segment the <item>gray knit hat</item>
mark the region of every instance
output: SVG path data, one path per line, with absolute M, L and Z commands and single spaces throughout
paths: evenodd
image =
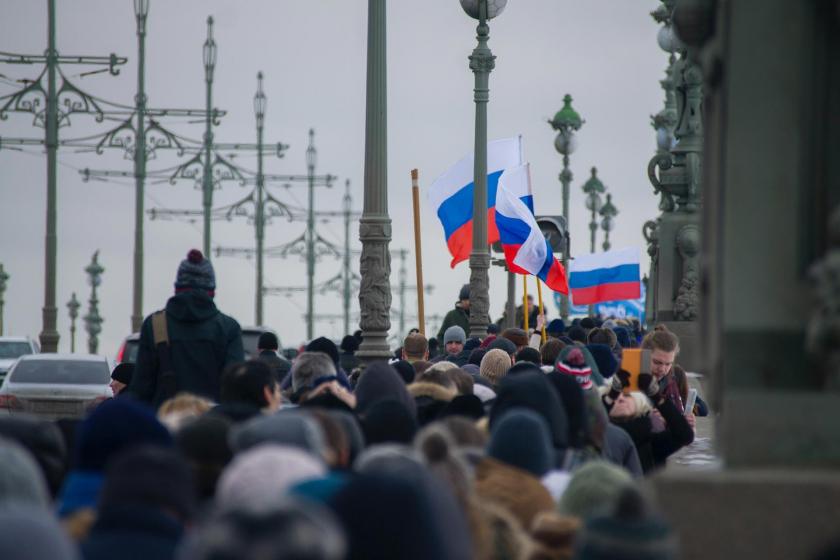
M 466 341 L 466 334 L 463 328 L 457 325 L 453 325 L 446 329 L 443 340 L 445 345 L 450 342 L 454 341 L 459 342 L 463 345 Z
M 178 268 L 175 284 L 176 290 L 187 289 L 196 289 L 210 291 L 214 291 L 216 287 L 214 270 L 212 265 L 199 250 L 193 249 L 189 251 L 186 259 L 181 262 Z
M 0 437 L 0 502 L 13 506 L 25 505 L 47 509 L 49 505 L 49 496 L 44 476 L 33 456 L 24 448 L 15 441 Z

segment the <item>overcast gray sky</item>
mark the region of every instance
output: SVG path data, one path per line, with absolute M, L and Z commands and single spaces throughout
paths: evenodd
M 490 46 L 498 59 L 490 80 L 489 139 L 523 134 L 525 155 L 530 163 L 537 214 L 561 213 L 560 157 L 553 148 L 554 132 L 545 121 L 561 108 L 563 95 L 570 92 L 584 123 L 571 163 L 574 179 L 571 198 L 573 253 L 589 251 L 588 217 L 580 187 L 594 164 L 620 212 L 612 239 L 614 247 L 642 246 L 641 225 L 657 214 L 657 201 L 646 178 L 646 165 L 656 148 L 649 116 L 661 109 L 663 96 L 659 83 L 668 60 L 656 44 L 657 26 L 648 13 L 659 3 L 654 0 L 510 0 L 504 13 L 490 24 Z M 362 208 L 366 26 L 365 0 L 151 0 L 147 35 L 146 78 L 149 107 L 204 108 L 202 52 L 207 14 L 215 16 L 218 51 L 213 105 L 229 112 L 215 132 L 219 142 L 255 142 L 252 101 L 258 71 L 264 71 L 267 100 L 266 140 L 291 144 L 285 159 L 266 158 L 266 172 L 304 174 L 307 129 L 315 128 L 319 171 L 341 177 L 333 191 L 319 190 L 315 199 L 318 210 L 340 210 L 345 177 L 351 180 L 355 207 Z M 473 78 L 466 59 L 475 44 L 475 21 L 465 16 L 457 0 L 393 1 L 388 4 L 388 187 L 395 248 L 413 248 L 409 169 L 420 168 L 421 189 L 472 148 L 474 127 Z M 134 182 L 82 182 L 76 168 L 133 169 L 116 151 L 101 155 L 59 151 L 58 204 L 58 291 L 60 350 L 69 351 L 69 324 L 65 304 L 74 290 L 86 306 L 89 292 L 83 270 L 97 248 L 105 271 L 99 297 L 104 322 L 99 353 L 113 356 L 130 326 L 134 207 Z M 34 146 L 24 153 L 0 148 L 0 261 L 11 276 L 5 296 L 6 334 L 39 335 L 43 302 L 46 160 L 42 150 Z M 132 105 L 137 81 L 135 21 L 132 0 L 78 0 L 57 3 L 57 45 L 61 55 L 106 55 L 112 52 L 129 58 L 118 77 L 77 75 L 90 68 L 68 65 L 63 72 L 86 91 L 113 101 Z M 177 265 L 191 247 L 201 247 L 201 222 L 146 221 L 145 315 L 161 307 L 170 295 Z M 422 222 L 425 279 L 436 287 L 425 305 L 428 313 L 446 313 L 469 274 L 467 262 L 451 270 L 441 227 L 423 195 Z M 47 0 L 2 0 L 0 51 L 39 54 L 46 50 Z M 215 258 L 218 306 L 247 326 L 254 323 L 254 263 L 246 259 Z M 304 341 L 305 294 L 266 298 L 266 323 L 276 329 L 287 346 Z M 147 185 L 146 208 L 200 208 L 201 195 L 189 182 Z M 305 266 L 300 260 L 266 260 L 266 285 L 305 285 Z M 213 245 L 253 247 L 253 227 L 242 221 L 213 223 Z M 44 137 L 26 114 L 12 114 L 0 124 L 0 137 Z M 305 224 L 274 220 L 267 232 L 266 246 L 288 242 L 302 233 Z M 79 137 L 106 130 L 87 116 L 74 116 L 71 127 L 60 129 L 61 138 Z M 505 273 L 491 268 L 491 316 L 499 317 L 505 298 Z M 247 194 L 246 188 L 230 183 L 215 193 L 215 205 L 226 205 Z M 41 68 L 0 64 L 0 74 L 12 79 L 35 78 Z M 316 297 L 316 310 L 325 313 L 341 313 L 338 293 Z M 317 278 L 321 282 L 340 271 L 340 261 L 329 259 L 318 263 Z M 169 125 L 183 135 L 200 139 L 204 126 L 177 121 Z M 306 191 L 299 186 L 289 192 L 277 187 L 275 195 L 303 207 Z M 343 225 L 339 220 L 319 227 L 323 236 L 341 244 Z M 315 333 L 341 338 L 341 320 L 317 324 Z M 179 163 L 175 154 L 162 153 L 148 165 L 150 171 Z M 0 96 L 15 91 L 6 79 L 1 79 Z M 255 157 L 242 156 L 239 162 L 255 169 Z M 77 343 L 81 348 L 86 338 L 80 323 Z M 409 283 L 414 282 L 413 258 L 409 258 Z M 396 284 L 399 262 L 393 262 L 392 284 Z M 410 294 L 408 307 L 413 314 L 417 304 Z M 353 246 L 360 246 L 354 224 Z

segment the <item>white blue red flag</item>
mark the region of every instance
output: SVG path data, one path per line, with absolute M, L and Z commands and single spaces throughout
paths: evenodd
M 472 153 L 459 161 L 434 181 L 429 190 L 429 201 L 442 223 L 448 248 L 452 257 L 451 266 L 468 259 L 472 246 L 474 171 L 474 159 Z M 505 169 L 520 165 L 522 161 L 521 137 L 516 137 L 488 142 L 487 161 L 488 242 L 492 244 L 500 239 L 495 220 L 495 209 L 499 177 Z
M 641 293 L 640 280 L 640 260 L 638 248 L 626 248 L 605 252 L 580 255 L 571 261 L 570 268 L 569 283 L 571 290 L 571 299 L 575 305 L 581 305 L 620 300 L 638 299 Z
M 529 167 L 527 164 L 506 169 L 500 178 L 496 198 L 496 223 L 509 270 L 515 273 L 533 275 L 538 277 L 552 290 L 562 293 L 568 293 L 568 287 L 565 271 L 562 265 L 554 256 L 551 248 L 538 226 L 534 214 L 533 196 L 531 191 Z

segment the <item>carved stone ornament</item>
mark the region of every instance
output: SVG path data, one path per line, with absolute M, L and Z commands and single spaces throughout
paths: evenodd
M 834 210 L 829 220 L 829 245 L 824 257 L 810 268 L 808 275 L 812 288 L 814 302 L 807 330 L 807 350 L 820 373 L 823 388 L 840 392 L 840 207 Z
M 364 246 L 360 262 L 361 281 L 359 295 L 361 314 L 360 325 L 363 331 L 388 331 L 390 327 L 390 319 L 391 293 L 389 280 L 390 272 L 390 254 L 385 243 L 369 243 Z
M 682 227 L 677 234 L 677 248 L 683 261 L 682 278 L 674 304 L 674 314 L 677 320 L 686 321 L 692 321 L 698 319 L 699 299 L 699 262 L 700 234 L 698 226 L 692 224 Z

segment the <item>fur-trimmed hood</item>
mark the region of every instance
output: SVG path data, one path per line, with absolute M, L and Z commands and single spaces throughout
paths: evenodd
M 456 389 L 450 389 L 436 383 L 422 382 L 416 382 L 406 386 L 409 394 L 416 399 L 422 397 L 427 397 L 433 400 L 448 402 L 452 400 L 457 394 Z

